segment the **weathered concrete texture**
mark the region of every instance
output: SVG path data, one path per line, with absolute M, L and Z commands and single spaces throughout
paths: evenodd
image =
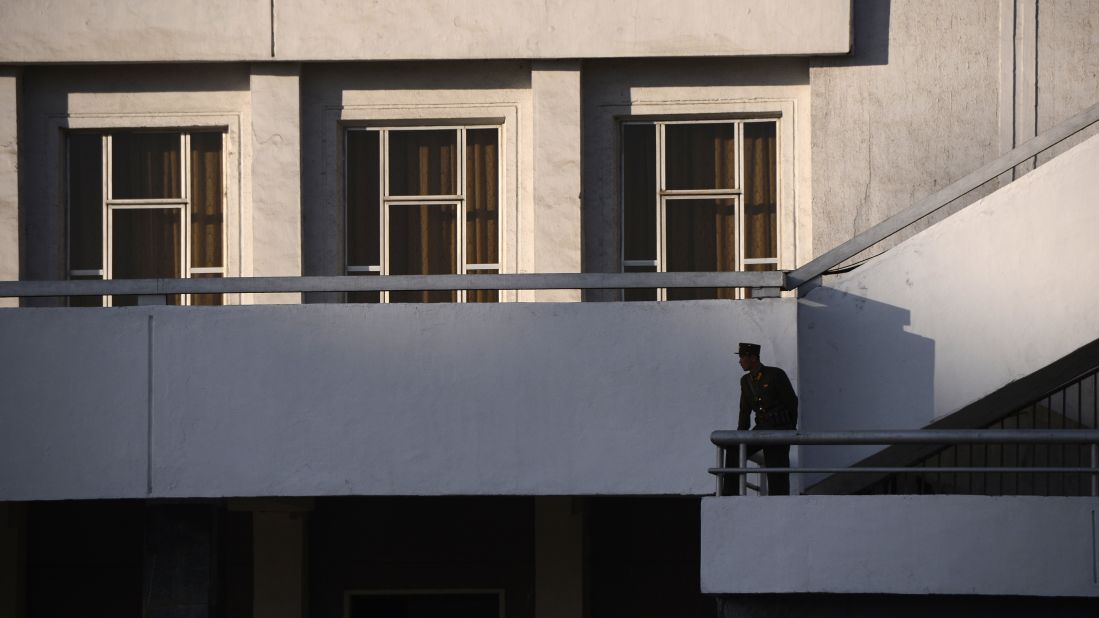
M 543 273 L 581 272 L 581 71 L 579 61 L 559 62 L 535 62 L 532 67 L 531 82 L 533 105 L 533 128 L 534 234 L 534 271 Z M 542 301 L 571 301 L 580 299 L 580 292 L 571 290 L 536 291 L 535 298 Z
M 20 229 L 19 206 L 19 107 L 20 71 L 11 69 L 0 69 L 0 280 L 17 280 L 20 276 Z M 0 307 L 18 306 L 18 299 L 0 299 Z
M 1068 256 L 1079 265 L 1099 264 L 1099 246 L 1093 238 L 1099 222 L 1094 196 L 1099 195 L 1099 136 L 1095 136 L 950 218 L 902 243 L 886 254 L 845 275 L 830 276 L 799 303 L 799 364 L 801 369 L 802 429 L 915 429 L 954 412 L 1098 339 L 1099 325 L 1093 310 L 1099 303 L 1099 289 L 1086 283 L 1088 268 L 1052 267 L 1044 256 Z M 811 464 L 847 465 L 874 449 L 812 447 L 801 450 Z
M 1037 121 L 1038 131 L 1044 130 L 1099 102 L 1099 3 L 1087 0 L 1042 0 L 1039 5 L 1037 31 Z M 1099 126 L 1092 126 L 1038 158 L 1040 163 L 1099 132 Z
M 953 0 L 854 0 L 854 49 L 851 57 L 811 59 L 813 192 L 813 255 L 822 254 L 998 155 L 999 9 L 997 2 L 957 2 Z M 867 251 L 874 254 L 942 217 L 936 216 Z
M 0 500 L 146 496 L 146 423 L 151 408 L 151 497 L 342 495 L 440 495 L 701 494 L 713 492 L 711 431 L 732 422 L 740 371 L 730 353 L 738 341 L 758 341 L 797 382 L 794 300 L 773 300 L 652 303 L 510 303 L 475 305 L 304 305 L 11 310 L 0 311 L 0 367 L 6 377 L 0 424 Z M 147 331 L 149 314 L 153 316 L 151 344 Z
M 422 0 L 416 3 L 388 0 L 365 3 L 354 0 L 278 0 L 276 7 L 276 54 L 281 59 L 307 60 L 382 59 L 583 58 L 608 57 L 812 54 L 839 54 L 848 52 L 850 40 L 850 0 L 818 0 L 808 3 L 791 0 L 682 0 L 673 4 L 658 0 L 519 0 L 481 0 L 456 3 L 445 0 Z
M 251 228 L 252 276 L 300 276 L 302 272 L 301 245 L 301 136 L 299 107 L 300 91 L 300 65 L 253 64 L 251 75 L 252 165 L 251 171 L 252 193 Z M 300 303 L 301 294 L 256 294 L 254 303 Z
M 4 2 L 0 7 L 0 62 L 12 63 L 35 62 L 109 62 L 267 59 L 271 57 L 270 0 L 236 0 L 232 2 L 217 0 L 197 0 L 181 3 L 174 0 L 112 0 L 101 2 Z
M 1098 498 L 947 496 L 804 496 L 764 498 L 702 498 L 702 593 L 756 594 L 779 593 L 831 593 L 949 595 L 999 595 L 1099 597 L 1099 588 L 1094 579 L 1094 521 Z

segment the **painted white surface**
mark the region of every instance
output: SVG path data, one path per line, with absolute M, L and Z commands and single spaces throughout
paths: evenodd
M 493 305 L 278 305 L 213 308 L 15 309 L 0 311 L 0 374 L 4 374 L 0 440 L 0 500 L 146 496 L 146 421 L 152 392 L 152 497 L 223 496 L 515 494 L 701 494 L 713 491 L 711 431 L 734 422 L 740 371 L 732 354 L 738 341 L 759 341 L 767 361 L 782 364 L 796 381 L 795 301 L 777 300 L 650 303 L 517 303 Z M 152 383 L 147 371 L 148 316 L 152 315 Z
M 173 0 L 112 0 L 89 2 L 78 0 L 62 0 L 51 2 L 15 0 L 0 3 L 0 62 L 26 62 L 167 61 L 269 59 L 271 55 L 271 0 L 190 0 L 184 3 Z
M 581 104 L 581 70 L 579 61 L 542 62 L 534 62 L 531 71 L 531 93 L 533 104 L 533 168 L 535 267 L 534 272 L 548 273 L 581 272 L 581 177 L 582 173 Z M 542 301 L 580 301 L 579 290 L 547 290 L 534 292 L 536 299 Z
M 20 76 L 18 70 L 0 70 L 0 280 L 17 280 L 19 276 L 20 261 L 19 196 L 18 161 L 19 155 L 18 132 L 18 95 L 20 83 Z M 0 299 L 0 307 L 11 307 L 18 306 L 18 299 Z
M 702 504 L 701 581 L 702 593 L 848 593 L 1073 596 L 1099 596 L 1099 584 L 1095 579 L 1095 518 L 1099 503 L 1097 498 L 950 496 L 803 496 L 762 498 L 704 498 Z
M 830 277 L 799 303 L 799 358 L 803 407 L 801 426 L 803 430 L 908 429 L 921 427 L 1049 364 L 1099 337 L 1095 308 L 1099 303 L 1099 288 L 1089 283 L 1099 254 L 1093 231 L 1099 227 L 1099 174 L 1099 137 L 1094 137 L 957 214 L 915 236 L 880 257 L 847 274 Z M 807 463 L 845 465 L 867 452 L 861 448 L 803 448 Z
M 309 60 L 338 59 L 559 58 L 804 54 L 842 54 L 850 50 L 850 0 L 683 0 L 673 3 L 658 0 L 478 0 L 474 1 L 426 0 L 410 3 L 400 0 L 378 0 L 368 3 L 351 0 L 276 0 L 276 55 L 281 58 Z
M 253 194 L 251 250 L 252 254 L 252 276 L 300 276 L 302 272 L 301 237 L 301 134 L 299 105 L 300 97 L 300 66 L 295 64 L 255 64 L 251 68 L 250 83 L 253 157 L 251 171 Z M 300 302 L 301 294 L 267 294 L 254 296 L 253 303 L 287 303 Z

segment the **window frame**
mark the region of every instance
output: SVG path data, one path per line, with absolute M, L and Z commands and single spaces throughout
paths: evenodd
M 620 242 L 619 247 L 619 264 L 622 272 L 646 272 L 638 269 L 654 269 L 653 272 L 667 273 L 667 211 L 669 202 L 706 199 L 734 201 L 735 222 L 736 271 L 743 271 L 745 266 L 760 264 L 773 265 L 775 270 L 780 270 L 784 260 L 783 239 L 786 216 L 783 195 L 783 135 L 782 114 L 770 115 L 754 114 L 696 118 L 652 117 L 622 117 L 617 126 L 618 146 L 618 197 Z M 676 125 L 710 125 L 731 124 L 736 126 L 735 137 L 736 164 L 733 187 L 726 189 L 667 189 L 666 142 L 666 127 Z M 743 201 L 744 181 L 744 125 L 752 123 L 773 123 L 775 127 L 775 246 L 776 256 L 769 258 L 745 258 L 744 231 L 745 222 Z M 655 207 L 656 258 L 651 260 L 626 260 L 626 184 L 624 158 L 625 131 L 627 126 L 654 126 L 655 175 L 654 173 L 656 202 Z M 656 288 L 656 301 L 667 301 L 667 288 Z M 734 292 L 736 300 L 749 297 L 745 289 L 737 288 Z
M 343 211 L 344 275 L 390 276 L 390 208 L 425 205 L 433 206 L 452 205 L 456 206 L 456 274 L 472 274 L 485 271 L 503 272 L 505 229 L 504 225 L 505 149 L 506 130 L 502 123 L 462 122 L 450 123 L 360 125 L 342 126 Z M 458 193 L 449 195 L 392 195 L 390 188 L 389 137 L 392 131 L 441 131 L 456 131 L 455 182 Z M 466 263 L 466 256 L 466 136 L 468 131 L 487 129 L 496 131 L 497 155 L 496 178 L 497 212 L 496 238 L 498 262 L 494 263 Z M 378 133 L 379 215 L 379 264 L 351 264 L 349 251 L 351 231 L 349 224 L 348 187 L 351 171 L 349 167 L 349 134 L 359 131 Z M 467 290 L 456 290 L 456 303 L 468 302 Z M 381 291 L 378 303 L 390 303 L 391 291 Z M 505 297 L 501 292 L 496 302 L 505 302 Z
M 119 125 L 106 127 L 71 127 L 64 133 L 64 178 L 66 246 L 65 259 L 66 275 L 69 279 L 98 277 L 102 280 L 113 280 L 114 213 L 125 210 L 177 210 L 180 218 L 180 278 L 190 278 L 194 275 L 210 275 L 229 276 L 229 211 L 230 178 L 228 172 L 231 153 L 230 144 L 231 132 L 227 126 L 193 127 L 167 126 L 142 126 L 134 127 Z M 179 137 L 179 158 L 180 198 L 115 198 L 113 183 L 113 144 L 115 135 L 121 133 L 177 133 Z M 221 229 L 222 265 L 215 267 L 192 267 L 191 262 L 191 136 L 197 133 L 218 133 L 221 137 L 221 198 L 222 216 Z M 101 210 L 100 226 L 102 255 L 99 269 L 74 269 L 70 250 L 72 205 L 69 191 L 71 174 L 70 137 L 75 134 L 99 134 L 101 146 L 100 194 Z M 179 306 L 189 306 L 192 301 L 192 294 L 181 294 Z M 113 307 L 113 296 L 106 295 L 101 298 L 101 307 Z M 221 294 L 222 304 L 230 304 L 230 294 Z

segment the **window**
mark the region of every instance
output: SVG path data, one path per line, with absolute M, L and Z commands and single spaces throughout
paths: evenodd
M 776 120 L 730 120 L 726 121 L 627 122 L 622 125 L 623 272 L 663 272 L 752 271 L 773 270 L 778 267 L 778 204 L 776 134 Z M 625 290 L 626 300 L 674 300 L 745 297 L 747 290 L 701 288 L 695 289 Z
M 424 128 L 351 128 L 346 135 L 346 273 L 354 275 L 499 274 L 499 131 L 498 127 Z M 498 302 L 499 291 L 457 291 L 401 291 L 348 294 L 351 302 Z
M 225 275 L 225 242 L 223 174 L 223 135 L 219 132 L 160 132 L 121 131 L 109 133 L 75 132 L 68 135 L 68 263 L 70 279 L 99 279 L 221 277 Z M 117 296 L 104 298 L 74 297 L 70 304 L 77 306 L 120 306 L 136 304 L 136 296 Z M 195 294 L 169 296 L 168 304 L 222 305 L 222 295 Z

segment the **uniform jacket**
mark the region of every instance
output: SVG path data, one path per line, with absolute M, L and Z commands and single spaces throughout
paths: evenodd
M 757 370 L 745 373 L 740 379 L 741 392 L 738 430 L 749 430 L 750 414 L 756 411 L 756 426 L 762 429 L 795 429 L 797 421 L 798 399 L 785 372 L 780 368 L 761 365 Z M 786 422 L 778 420 L 785 418 Z

